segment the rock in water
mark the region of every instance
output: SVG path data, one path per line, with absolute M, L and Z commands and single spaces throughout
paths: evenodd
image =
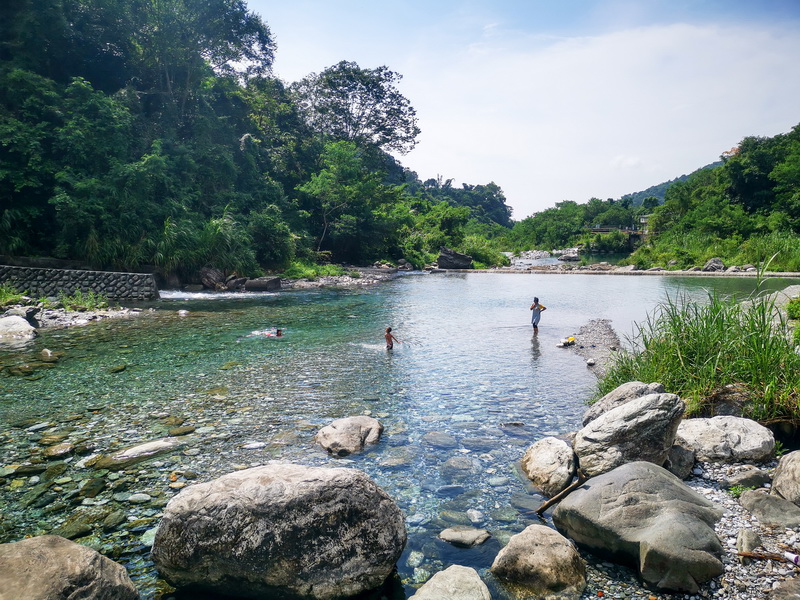
M 37 333 L 34 327 L 23 317 L 12 315 L 13 316 L 0 317 L 0 338 L 6 337 L 13 338 L 19 338 L 26 339 L 35 337 Z
M 553 512 L 553 522 L 559 531 L 602 558 L 619 561 L 638 567 L 642 578 L 647 585 L 668 591 L 696 593 L 700 585 L 723 572 L 722 546 L 712 527 L 724 511 L 695 492 L 663 468 L 648 462 L 633 462 L 591 479 L 564 499 Z
M 94 550 L 54 535 L 47 535 L 0 545 L 0 597 L 4 599 L 46 600 L 59 599 L 104 600 L 138 600 L 140 597 L 124 567 L 103 556 Z
M 152 557 L 160 573 L 175 586 L 250 598 L 262 597 L 325 599 L 349 597 L 379 586 L 393 570 L 406 542 L 404 517 L 394 501 L 362 472 L 354 469 L 309 467 L 290 464 L 273 464 L 228 474 L 211 482 L 187 487 L 168 503 L 154 541 Z
M 566 441 L 553 437 L 545 437 L 533 444 L 526 452 L 521 462 L 521 468 L 534 485 L 546 495 L 552 497 L 560 492 L 570 484 L 576 473 L 576 458 L 572 448 Z
M 320 430 L 315 437 L 315 441 L 319 444 L 331 455 L 342 457 L 362 451 L 366 444 L 374 444 L 378 442 L 383 431 L 383 427 L 378 420 L 368 416 L 357 416 L 338 419 Z
M 452 565 L 445 570 L 438 572 L 429 580 L 411 597 L 415 600 L 491 600 L 491 595 L 486 585 L 474 569 L 458 565 Z

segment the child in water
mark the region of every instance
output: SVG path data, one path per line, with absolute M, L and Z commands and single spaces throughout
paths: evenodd
M 545 311 L 546 307 L 540 304 L 539 303 L 539 298 L 534 296 L 534 301 L 530 308 L 532 312 L 532 318 L 531 320 L 534 332 L 534 333 L 538 333 L 538 324 L 541 317 L 541 313 Z
M 390 326 L 386 330 L 385 334 L 386 346 L 387 350 L 393 349 L 393 342 L 397 342 L 398 344 L 402 343 L 391 333 L 392 329 Z

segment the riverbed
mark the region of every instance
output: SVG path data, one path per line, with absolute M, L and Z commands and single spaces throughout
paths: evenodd
M 185 485 L 273 460 L 362 468 L 394 498 L 408 519 L 409 543 L 384 594 L 404 598 L 432 574 L 454 563 L 475 567 L 499 599 L 505 593 L 486 571 L 505 540 L 537 520 L 533 512 L 543 499 L 517 475 L 516 464 L 528 446 L 545 435 L 556 435 L 578 428 L 586 401 L 594 395 L 596 379 L 585 357 L 556 346 L 563 337 L 574 336 L 592 319 L 608 319 L 623 340 L 668 296 L 703 302 L 710 290 L 744 297 L 757 285 L 750 279 L 648 278 L 488 274 L 411 274 L 373 286 L 295 290 L 256 294 L 192 294 L 162 291 L 162 301 L 144 306 L 138 317 L 92 323 L 82 327 L 47 330 L 24 348 L 0 349 L 0 462 L 1 541 L 12 541 L 88 521 L 77 540 L 95 547 L 127 566 L 144 599 L 169 597 L 148 559 L 148 544 L 164 504 Z M 377 417 L 386 428 L 382 441 L 363 454 L 334 460 L 312 443 L 315 432 L 335 418 L 361 414 Z M 168 435 L 178 427 L 188 432 L 184 449 L 117 474 L 92 470 L 90 457 Z M 457 549 L 435 538 L 442 529 L 458 523 L 488 528 L 493 538 L 475 549 Z M 531 329 L 528 309 L 535 295 L 546 307 L 536 336 Z M 471 457 L 474 469 L 454 475 L 445 464 L 455 456 Z M 54 443 L 72 443 L 73 451 L 56 460 L 42 455 Z M 38 466 L 65 465 L 45 492 L 40 492 L 46 472 Z M 402 343 L 387 352 L 382 334 L 389 325 Z M 773 278 L 765 283 L 771 291 L 800 281 Z M 111 513 L 123 519 L 110 527 L 98 516 Z M 45 348 L 59 359 L 54 363 L 40 360 Z M 9 376 L 10 367 L 29 365 L 21 375 Z M 285 334 L 280 338 L 253 333 L 272 332 L 279 326 Z M 83 492 L 91 481 L 100 490 L 92 497 Z M 32 465 L 20 473 L 10 465 Z

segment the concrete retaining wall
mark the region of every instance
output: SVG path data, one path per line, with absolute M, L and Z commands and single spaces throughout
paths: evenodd
M 152 274 L 114 272 L 8 266 L 0 265 L 0 283 L 8 283 L 18 290 L 34 297 L 57 297 L 61 291 L 69 296 L 79 290 L 84 293 L 93 292 L 115 299 L 144 300 L 158 299 L 160 297 L 156 283 Z

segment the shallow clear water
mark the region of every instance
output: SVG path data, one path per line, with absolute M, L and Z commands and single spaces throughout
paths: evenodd
M 8 425 L 26 417 L 54 423 L 54 428 L 96 443 L 98 451 L 108 452 L 165 435 L 164 416 L 170 415 L 198 428 L 192 453 L 178 453 L 143 466 L 128 491 L 145 491 L 163 504 L 175 493 L 167 487 L 169 472 L 192 470 L 203 480 L 275 459 L 318 465 L 352 466 L 364 470 L 395 499 L 408 518 L 409 544 L 399 563 L 394 595 L 402 597 L 429 574 L 455 563 L 476 567 L 500 598 L 503 593 L 487 572 L 503 538 L 522 530 L 536 519 L 532 511 L 543 501 L 516 476 L 515 464 L 536 439 L 577 429 L 596 380 L 579 356 L 555 345 L 591 319 L 610 319 L 621 336 L 631 335 L 657 303 L 682 292 L 702 303 L 712 288 L 723 294 L 747 294 L 756 283 L 749 279 L 517 274 L 413 275 L 364 289 L 329 289 L 229 295 L 165 293 L 153 310 L 131 319 L 102 322 L 63 330 L 46 331 L 24 349 L 0 349 L 0 366 L 34 363 L 44 347 L 64 356 L 51 368 L 37 366 L 30 377 L 6 376 L 10 370 L 0 371 L 0 446 L 3 464 L 26 460 L 35 449 L 23 430 Z M 342 460 L 330 458 L 312 442 L 315 432 L 333 419 L 360 414 L 376 416 L 386 428 L 381 442 L 363 454 Z M 60 523 L 67 514 L 18 506 L 23 490 L 11 492 L 6 485 L 0 493 L 12 509 L 0 532 L 5 542 L 44 532 Z M 475 549 L 457 549 L 435 538 L 444 527 L 465 521 L 468 508 L 484 513 L 479 525 L 494 533 L 491 541 Z M 144 598 L 155 598 L 154 572 L 137 537 L 126 532 L 116 543 Z M 456 455 L 473 458 L 474 471 L 454 480 L 443 465 Z M 537 337 L 532 336 L 528 308 L 535 295 L 546 307 Z M 430 431 L 448 434 L 456 440 L 456 448 L 438 449 L 421 438 Z M 125 507 L 130 517 L 158 517 L 156 507 Z M 382 335 L 388 325 L 403 343 L 387 352 Z M 283 327 L 283 338 L 248 336 L 252 331 Z M 769 289 L 781 289 L 797 280 L 769 280 Z M 69 415 L 81 415 L 68 427 L 63 424 Z M 263 442 L 263 448 L 244 449 L 250 442 Z M 74 468 L 76 481 L 88 475 Z

